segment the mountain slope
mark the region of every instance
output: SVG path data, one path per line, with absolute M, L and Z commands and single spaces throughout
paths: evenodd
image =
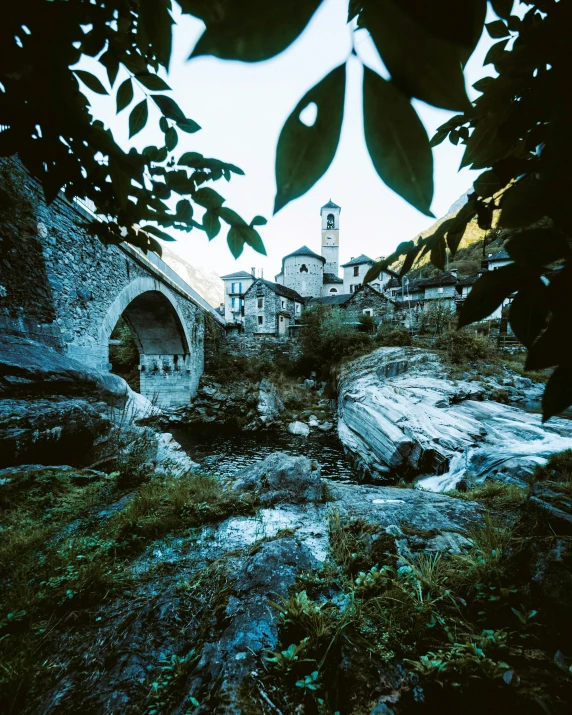
M 167 264 L 172 269 L 204 298 L 213 308 L 218 308 L 224 299 L 224 285 L 219 275 L 214 270 L 201 267 L 195 267 L 176 254 L 167 247 L 163 246 L 162 258 Z

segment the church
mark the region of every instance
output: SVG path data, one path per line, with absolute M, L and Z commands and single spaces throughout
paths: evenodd
M 249 334 L 286 336 L 299 319 L 304 306 L 314 303 L 337 305 L 350 311 L 354 302 L 357 312 L 375 317 L 387 311 L 389 301 L 380 293 L 391 276 L 384 274 L 370 286 L 363 286 L 363 278 L 375 261 L 363 254 L 340 266 L 339 259 L 341 207 L 330 200 L 320 209 L 321 223 L 321 254 L 316 253 L 305 245 L 283 258 L 281 270 L 273 282 L 258 278 L 252 273 L 242 271 L 221 277 L 225 283 L 225 315 L 229 329 L 240 329 Z M 343 278 L 338 274 L 343 268 Z M 358 291 L 361 299 L 356 301 Z M 364 298 L 367 306 L 363 308 Z

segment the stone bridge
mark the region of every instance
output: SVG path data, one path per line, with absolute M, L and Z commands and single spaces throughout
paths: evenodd
M 224 320 L 208 303 L 155 254 L 146 254 L 126 244 L 106 247 L 81 227 L 81 222 L 94 217 L 84 205 L 59 197 L 48 207 L 43 200 L 40 188 L 18 166 L 10 162 L 16 180 L 17 199 L 7 216 L 0 202 L 1 223 L 0 228 L 0 332 L 23 336 L 45 344 L 88 366 L 109 371 L 109 339 L 119 319 L 123 317 L 131 329 L 140 353 L 140 392 L 163 406 L 185 404 L 195 394 L 204 363 L 205 326 L 209 321 L 214 328 L 224 326 Z

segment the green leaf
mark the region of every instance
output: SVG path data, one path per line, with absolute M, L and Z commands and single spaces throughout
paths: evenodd
M 483 93 L 493 85 L 495 81 L 495 78 L 488 76 L 482 78 L 473 84 L 473 88 L 478 91 Z
M 84 70 L 74 70 L 74 72 L 79 79 L 91 90 L 96 93 L 104 95 L 107 95 L 108 93 L 99 79 L 91 73 Z
M 230 249 L 234 257 L 238 258 L 242 253 L 245 243 L 249 245 L 255 250 L 263 255 L 267 255 L 262 240 L 256 231 L 251 227 L 245 225 L 243 226 L 231 226 L 227 236 L 227 241 Z
M 252 226 L 261 225 L 263 225 L 267 224 L 267 220 L 264 217 L 257 215 L 252 220 L 250 224 Z
M 443 271 L 445 268 L 446 256 L 446 243 L 445 238 L 441 236 L 436 242 L 431 251 L 431 258 L 430 256 L 431 263 L 441 270 Z
M 218 215 L 212 212 L 207 211 L 203 216 L 202 226 L 207 235 L 208 239 L 211 240 L 219 234 L 221 227 L 221 223 Z
M 168 150 L 171 151 L 177 146 L 178 140 L 178 135 L 176 130 L 174 127 L 170 127 L 166 133 L 165 138 L 165 144 Z
M 126 79 L 119 87 L 117 91 L 116 100 L 116 112 L 118 113 L 130 104 L 133 98 L 133 87 L 131 79 Z
M 506 37 L 510 35 L 509 31 L 505 23 L 501 20 L 497 20 L 486 24 L 486 28 L 488 33 L 492 39 L 498 39 Z
M 520 287 L 526 275 L 519 266 L 513 264 L 504 266 L 496 270 L 484 273 L 475 284 L 463 304 L 459 318 L 459 328 L 474 322 L 485 319 L 499 307 L 503 301 Z
M 185 118 L 177 121 L 177 125 L 180 129 L 186 133 L 195 133 L 201 129 L 200 125 L 192 119 Z
M 546 266 L 558 260 L 572 255 L 572 249 L 570 245 L 570 240 L 564 233 L 552 228 L 531 228 L 526 229 L 512 237 L 507 243 L 505 247 L 512 259 L 523 266 L 536 267 Z
M 193 195 L 193 200 L 200 205 L 208 209 L 218 209 L 221 207 L 225 200 L 222 196 L 212 189 L 207 187 L 203 187 L 195 192 Z
M 181 166 L 187 166 L 195 168 L 201 167 L 203 163 L 203 155 L 197 152 L 185 152 L 178 160 L 177 164 Z
M 549 191 L 542 183 L 531 179 L 527 179 L 510 186 L 504 194 L 500 205 L 501 209 L 498 225 L 504 228 L 516 228 L 533 223 L 550 214 Z
M 338 145 L 343 117 L 345 90 L 345 65 L 340 65 L 306 93 L 284 124 L 278 142 L 276 156 L 276 177 L 277 191 L 274 207 L 274 214 L 291 201 L 305 194 L 327 170 L 332 162 Z M 318 112 L 314 126 L 309 127 L 301 122 L 299 116 L 303 109 L 312 103 L 316 103 Z
M 450 41 L 444 37 L 437 35 L 413 17 L 406 6 L 393 0 L 383 0 L 382 2 L 366 4 L 360 18 L 360 24 L 368 29 L 379 53 L 394 82 L 406 95 L 415 97 L 435 106 L 451 110 L 465 110 L 470 107 L 465 88 L 462 67 L 472 49 Z M 460 3 L 457 10 L 449 10 L 449 14 L 455 13 L 460 21 L 467 8 L 465 3 Z
M 490 0 L 494 11 L 499 17 L 506 19 L 510 16 L 514 2 L 514 0 Z
M 149 73 L 138 73 L 135 78 L 144 85 L 148 89 L 152 91 L 168 91 L 171 89 L 169 86 L 162 78 L 155 74 Z
M 408 252 L 405 259 L 402 267 L 399 273 L 400 277 L 404 277 L 411 268 L 420 251 L 421 251 L 421 247 L 416 247 Z
M 375 168 L 382 180 L 393 190 L 424 214 L 431 216 L 430 207 L 433 195 L 433 163 L 428 138 L 422 123 L 405 95 L 392 83 L 385 80 L 368 68 L 364 66 L 364 125 L 366 145 Z
M 529 280 L 528 284 L 521 288 L 511 303 L 509 311 L 509 319 L 511 327 L 517 337 L 523 345 L 529 348 L 545 326 L 549 312 L 547 298 L 548 288 L 538 278 Z
M 531 346 L 528 352 L 525 365 L 525 370 L 536 370 L 543 369 L 557 365 L 565 360 L 568 356 L 568 345 L 566 340 L 563 340 L 563 336 L 568 335 L 570 331 L 569 316 L 557 311 L 552 317 L 547 327 L 538 338 Z
M 482 173 L 475 181 L 473 185 L 475 193 L 482 198 L 487 198 L 491 196 L 501 189 L 502 187 L 501 183 L 493 170 L 489 170 Z
M 190 224 L 192 220 L 193 214 L 193 209 L 191 204 L 188 199 L 183 199 L 178 202 L 176 206 L 176 216 L 177 220 Z
M 129 138 L 131 138 L 143 129 L 147 123 L 148 115 L 148 111 L 147 100 L 144 100 L 136 105 L 129 115 Z
M 195 189 L 195 184 L 193 180 L 189 178 L 186 171 L 182 170 L 175 171 L 170 171 L 166 176 L 166 181 L 169 188 L 174 191 L 180 194 L 192 194 Z
M 145 231 L 152 234 L 165 241 L 169 241 L 171 242 L 176 240 L 171 236 L 157 227 L 150 225 L 144 225 L 139 228 Z
M 223 10 L 205 18 L 206 29 L 199 39 L 190 58 L 206 55 L 210 55 L 223 59 L 237 60 L 247 62 L 256 62 L 268 59 L 283 51 L 299 36 L 320 4 L 322 0 L 297 0 L 289 2 L 270 2 L 266 0 L 244 0 L 240 2 L 226 2 Z M 183 6 L 191 4 L 190 13 L 196 3 L 186 1 Z
M 230 225 L 238 227 L 247 226 L 246 222 L 234 211 L 231 209 L 223 206 L 217 210 L 217 215 Z
M 483 62 L 483 65 L 491 64 L 495 65 L 503 55 L 506 47 L 508 43 L 508 40 L 503 40 L 498 42 L 491 46 L 487 53 Z
M 172 98 L 165 95 L 158 94 L 156 95 L 152 95 L 152 99 L 166 118 L 171 119 L 178 123 L 183 122 L 187 120 L 184 114 L 176 102 Z
M 568 366 L 558 366 L 551 376 L 547 384 L 543 395 L 542 402 L 543 422 L 560 413 L 572 404 L 572 369 Z
M 115 54 L 110 50 L 105 51 L 98 60 L 106 69 L 109 82 L 112 88 L 114 84 L 119 70 L 119 62 Z
M 168 67 L 171 54 L 172 32 L 172 28 L 173 20 L 170 14 L 169 10 L 171 3 L 164 0 L 139 0 L 138 27 L 138 34 L 142 35 L 149 43 L 158 60 L 164 67 Z

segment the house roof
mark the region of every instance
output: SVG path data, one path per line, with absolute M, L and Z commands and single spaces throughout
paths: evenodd
M 239 272 L 232 273 L 221 277 L 222 281 L 223 280 L 245 278 L 255 279 L 251 273 L 244 271 L 237 271 Z
M 436 276 L 426 279 L 421 280 L 418 282 L 420 287 L 433 287 L 438 286 L 453 285 L 458 283 L 458 279 L 457 275 L 449 272 L 444 272 Z
M 465 276 L 459 279 L 457 286 L 463 286 L 472 285 L 477 281 L 480 276 L 480 274 L 472 274 L 474 275 Z
M 508 253 L 505 249 L 501 249 L 501 250 L 488 257 L 483 260 L 487 262 L 499 260 L 512 260 Z
M 342 305 L 348 302 L 351 298 L 353 294 L 334 294 L 336 295 L 322 296 L 310 299 L 310 304 L 335 305 Z
M 322 209 L 326 209 L 330 208 L 335 209 L 340 209 L 341 211 L 341 207 L 331 201 L 331 198 L 323 207 L 322 205 Z
M 415 292 L 423 289 L 423 281 L 419 279 L 412 279 L 404 286 L 404 290 L 407 289 L 409 293 Z M 391 278 L 386 285 L 386 289 L 397 288 L 401 288 L 401 284 L 399 282 L 397 278 Z
M 373 264 L 375 263 L 375 261 L 362 253 L 359 257 L 353 258 L 347 263 L 342 265 L 342 267 L 347 267 L 364 264 L 366 263 Z
M 297 250 L 283 257 L 282 264 L 284 264 L 284 261 L 288 258 L 296 256 L 309 256 L 315 258 L 319 258 L 324 264 L 327 260 L 322 256 L 316 253 L 309 248 L 305 245 Z
M 332 273 L 324 273 L 323 276 L 323 283 L 326 284 L 341 284 L 343 283 L 343 279 L 339 278 L 339 277 Z
M 289 299 L 300 303 L 304 303 L 304 298 L 295 291 L 280 284 L 271 282 L 264 279 L 259 278 L 251 285 L 247 292 L 248 294 L 257 284 L 262 284 L 271 290 L 276 294 Z

